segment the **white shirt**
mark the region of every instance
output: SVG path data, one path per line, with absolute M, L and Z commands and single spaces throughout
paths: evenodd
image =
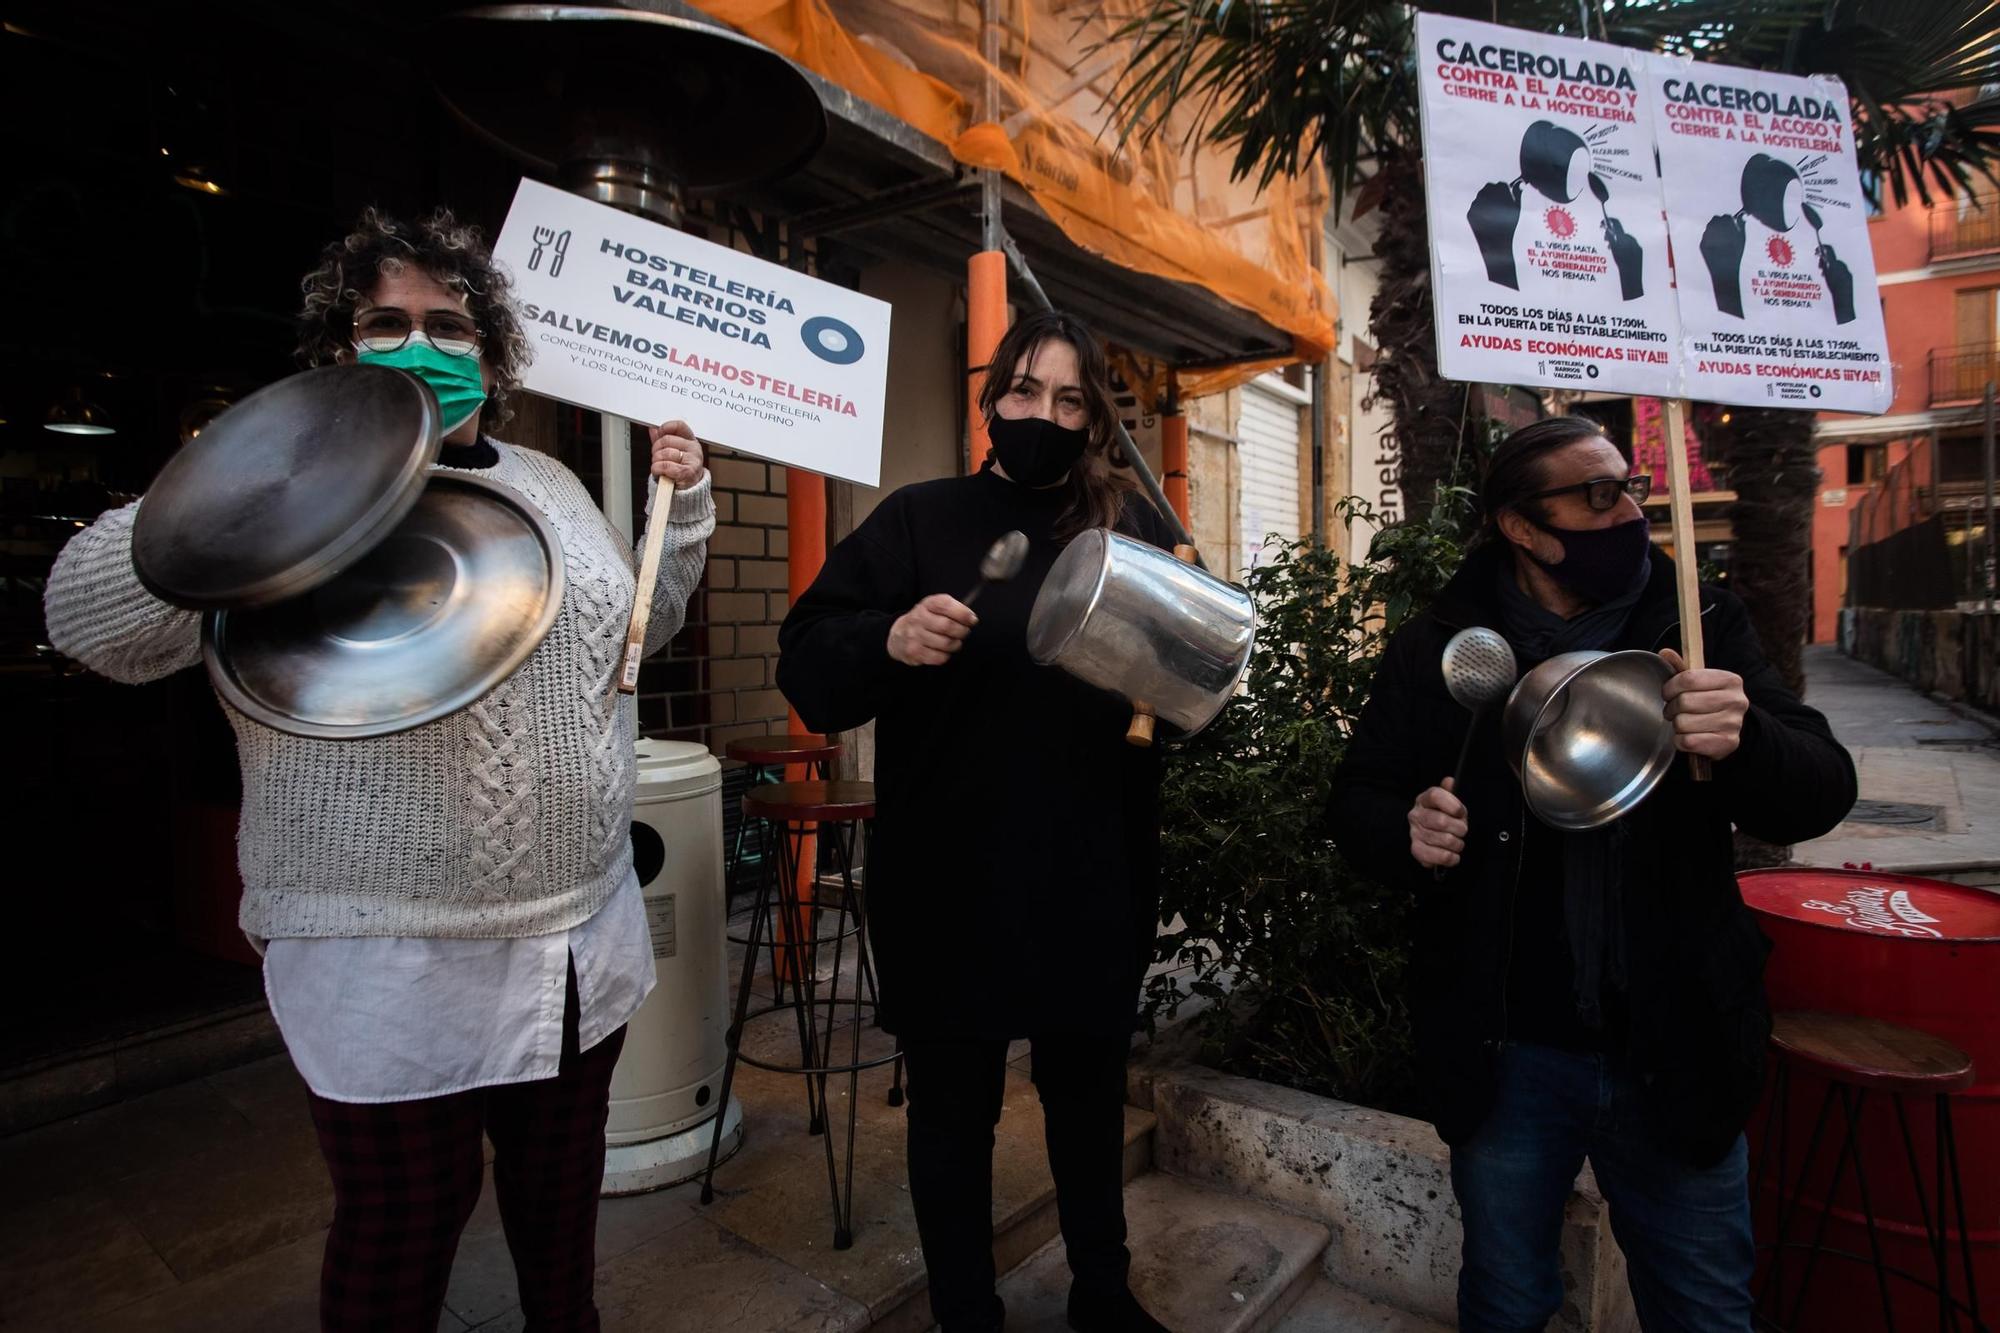
M 570 930 L 516 939 L 384 937 L 274 939 L 264 944 L 265 991 L 292 1059 L 312 1091 L 329 1101 L 382 1103 L 445 1095 L 474 1088 L 550 1078 L 559 1072 L 569 959 L 575 959 L 579 1004 L 579 1048 L 587 1051 L 631 1019 L 655 985 L 656 975 L 643 895 L 631 871 L 595 915 Z

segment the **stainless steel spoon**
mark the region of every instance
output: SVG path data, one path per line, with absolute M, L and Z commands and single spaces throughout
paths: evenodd
M 1018 574 L 1024 563 L 1029 550 L 1029 540 L 1022 531 L 1014 530 L 1003 535 L 993 543 L 980 562 L 980 581 L 960 601 L 969 608 L 982 591 L 989 585 L 1009 580 Z

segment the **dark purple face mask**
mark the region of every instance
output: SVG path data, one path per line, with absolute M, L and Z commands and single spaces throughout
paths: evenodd
M 1545 562 L 1531 552 L 1528 557 L 1569 590 L 1593 604 L 1607 603 L 1633 590 L 1647 564 L 1650 541 L 1649 521 L 1642 516 L 1605 528 L 1580 530 L 1556 527 L 1529 518 L 1536 526 L 1561 542 L 1565 555 L 1559 563 Z

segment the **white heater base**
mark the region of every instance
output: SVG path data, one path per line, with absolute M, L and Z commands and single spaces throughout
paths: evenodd
M 609 1197 L 638 1194 L 676 1184 L 698 1176 L 705 1170 L 715 1127 L 713 1118 L 689 1129 L 657 1139 L 608 1147 L 601 1195 Z M 724 1112 L 722 1145 L 718 1162 L 727 1160 L 741 1147 L 744 1132 L 741 1102 L 732 1096 Z

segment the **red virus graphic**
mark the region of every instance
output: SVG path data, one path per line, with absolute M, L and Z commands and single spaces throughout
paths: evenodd
M 1780 267 L 1789 267 L 1794 259 L 1794 251 L 1787 239 L 1779 235 L 1774 235 L 1769 238 L 1767 249 L 1769 256 L 1773 263 Z
M 1569 211 L 1561 207 L 1550 207 L 1545 214 L 1545 224 L 1550 234 L 1559 239 L 1567 239 L 1576 233 L 1576 223 Z

